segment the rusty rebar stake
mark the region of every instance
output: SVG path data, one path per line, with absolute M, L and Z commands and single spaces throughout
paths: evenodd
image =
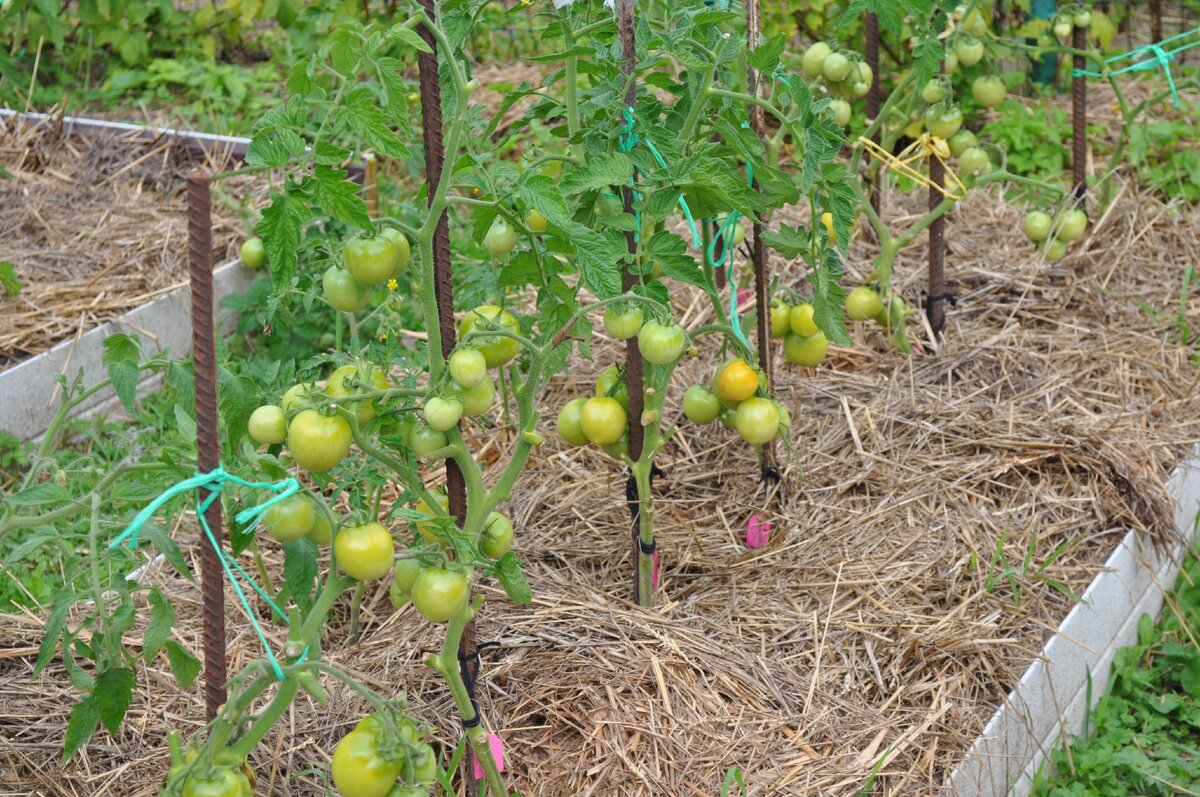
M 629 459 L 636 462 L 641 457 L 644 439 L 642 416 L 644 408 L 644 367 L 636 337 L 626 340 L 626 379 L 628 394 Z M 636 81 L 633 77 L 637 63 L 633 0 L 619 0 L 617 7 L 618 37 L 623 54 L 622 73 L 629 79 L 625 101 L 631 114 L 636 107 L 637 97 Z M 640 516 L 636 480 L 631 473 L 628 480 L 626 492 L 632 518 L 631 533 L 633 601 L 640 604 L 639 568 L 641 552 L 640 535 Z M 633 185 L 622 187 L 624 213 L 634 215 L 634 194 Z M 623 289 L 629 292 L 639 280 L 628 266 L 623 271 Z M 637 251 L 637 234 L 630 230 L 626 235 L 628 251 L 632 254 Z M 637 174 L 635 168 L 633 179 L 636 184 Z
M 201 473 L 211 473 L 220 466 L 220 431 L 217 399 L 212 250 L 211 203 L 209 175 L 203 172 L 193 170 L 187 176 L 188 253 L 190 282 L 196 426 L 197 430 L 197 470 Z M 218 552 L 208 540 L 201 539 L 200 557 L 203 611 L 203 627 L 206 717 L 211 720 L 225 701 L 227 672 L 224 607 L 224 573 Z M 203 515 L 212 534 L 212 542 L 219 547 L 223 539 L 221 501 L 214 500 Z M 200 488 L 200 501 L 212 494 L 209 488 Z
M 420 53 L 418 57 L 419 82 L 426 175 L 430 205 L 434 202 L 435 188 L 441 181 L 444 163 L 443 124 L 436 39 L 427 28 L 421 27 L 419 32 L 431 51 Z M 448 357 L 456 345 L 450 247 L 447 214 L 443 211 L 436 224 L 433 241 L 434 288 L 437 302 L 442 355 Z M 458 652 L 460 672 L 474 706 L 479 665 L 475 624 L 473 618 L 465 625 Z M 447 482 L 448 510 L 461 528 L 467 515 L 465 482 L 461 469 L 454 460 L 445 460 Z M 474 797 L 478 790 L 471 761 L 468 755 L 463 762 L 461 770 L 467 794 Z M 436 20 L 436 0 L 419 0 L 430 20 Z
M 1076 200 L 1084 199 L 1087 190 L 1086 177 L 1087 143 L 1086 135 L 1087 109 L 1087 99 L 1086 76 L 1073 71 L 1072 88 L 1072 106 L 1073 118 L 1072 149 L 1073 195 Z M 1086 47 L 1086 28 L 1074 26 L 1072 46 L 1077 52 L 1073 56 L 1073 67 L 1080 72 L 1085 69 L 1085 60 L 1082 53 Z
M 868 124 L 872 123 L 878 115 L 881 104 L 880 57 L 880 40 L 877 15 L 869 12 L 865 15 L 865 60 L 872 73 L 872 79 L 866 99 L 866 112 Z M 869 183 L 869 202 L 878 216 L 881 209 L 881 198 L 877 178 Z M 872 143 L 880 144 L 880 132 L 878 128 L 871 136 Z M 883 173 L 879 170 L 877 176 Z
M 1149 0 L 1148 4 L 1151 16 L 1151 38 L 1152 42 L 1159 42 L 1163 40 L 1162 22 L 1163 18 L 1161 0 Z
M 763 236 L 766 218 L 761 211 L 755 214 L 752 230 L 752 247 L 754 268 L 757 332 L 757 344 L 759 364 L 766 376 L 769 391 L 773 385 L 773 372 L 770 342 L 770 315 L 768 251 Z M 757 49 L 761 39 L 761 17 L 759 0 L 746 0 L 747 42 L 750 50 Z M 750 126 L 761 142 L 765 144 L 766 136 L 764 109 L 757 104 L 749 107 Z M 762 445 L 762 472 L 764 479 L 775 473 L 775 447 L 772 440 Z M 747 66 L 748 89 L 751 95 L 757 97 L 759 92 L 759 76 L 753 67 Z M 761 187 L 756 179 L 751 182 L 755 190 L 761 192 Z
M 933 221 L 928 228 L 928 286 L 926 302 L 926 313 L 935 340 L 944 330 L 945 320 L 944 240 L 945 214 L 941 214 Z M 939 188 L 944 184 L 944 165 L 939 158 L 931 156 L 929 160 L 929 173 L 931 184 L 928 194 L 928 207 L 931 212 L 939 206 L 944 197 Z M 944 73 L 945 65 L 943 60 L 939 70 Z

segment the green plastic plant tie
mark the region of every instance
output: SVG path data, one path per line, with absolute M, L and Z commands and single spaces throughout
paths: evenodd
M 1169 50 L 1164 50 L 1163 45 L 1200 33 L 1200 26 L 1189 31 L 1177 34 L 1154 44 L 1142 46 L 1106 59 L 1104 64 L 1110 64 L 1132 59 L 1143 59 L 1108 74 L 1111 78 L 1127 73 L 1161 68 L 1165 75 L 1172 97 L 1172 105 L 1176 108 L 1180 108 L 1180 100 L 1170 67 L 1175 54 L 1200 45 L 1200 38 Z M 1072 70 L 1073 76 L 1104 77 L 1103 73 L 1079 69 Z M 1151 58 L 1143 58 L 1148 54 Z
M 635 118 L 633 114 L 633 108 L 627 106 L 624 112 L 625 127 L 620 135 L 619 152 L 630 152 L 637 144 L 642 139 L 661 169 L 669 171 L 667 162 L 652 141 L 647 136 L 640 139 L 634 129 L 635 125 Z M 681 194 L 678 203 L 691 231 L 694 246 L 700 248 L 702 244 L 699 232 L 693 216 L 686 200 Z M 640 239 L 640 211 L 636 211 L 635 216 L 635 241 Z M 641 195 L 636 193 L 639 199 Z

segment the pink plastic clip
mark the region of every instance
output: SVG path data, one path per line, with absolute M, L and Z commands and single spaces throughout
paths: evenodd
M 659 554 L 656 552 L 652 554 L 652 589 L 657 590 L 659 586 L 660 564 Z
M 497 766 L 498 771 L 504 772 L 505 768 L 504 761 L 503 743 L 501 738 L 497 734 L 489 733 L 488 740 L 492 756 Z M 481 780 L 485 778 L 486 774 L 480 762 L 472 751 L 473 771 L 476 780 Z
M 739 309 L 742 308 L 755 301 L 755 290 L 748 288 L 742 288 L 737 290 L 737 301 Z
M 760 519 L 756 514 L 752 514 L 748 519 L 746 537 L 745 541 L 748 548 L 754 549 L 764 546 L 769 542 L 772 525 L 770 522 Z

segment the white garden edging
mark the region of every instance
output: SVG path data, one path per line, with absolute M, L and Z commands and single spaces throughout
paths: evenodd
M 1075 606 L 988 723 L 983 732 L 946 781 L 943 793 L 963 797 L 1029 796 L 1032 779 L 1064 734 L 1080 734 L 1089 711 L 1106 691 L 1114 655 L 1118 649 L 1136 643 L 1138 619 L 1145 613 L 1157 617 L 1165 592 L 1173 588 L 1184 553 L 1197 541 L 1197 520 L 1200 509 L 1200 446 L 1168 481 L 1168 491 L 1176 502 L 1175 526 L 1180 536 L 1180 544 L 1161 554 L 1144 543 L 1135 532 L 1128 533 L 1084 593 L 1083 602 Z M 1089 672 L 1092 684 L 1090 704 L 1088 700 Z
M 65 341 L 46 352 L 23 361 L 0 373 L 0 427 L 23 440 L 35 439 L 44 433 L 61 403 L 62 396 L 55 377 L 65 373 L 70 385 L 82 369 L 83 386 L 94 385 L 108 375 L 102 360 L 104 338 L 119 332 L 138 335 L 147 356 L 168 349 L 177 356 L 191 352 L 191 290 L 182 286 L 116 319 L 91 329 L 77 338 Z M 244 291 L 255 277 L 238 259 L 216 269 L 213 274 L 214 301 L 218 302 L 225 296 Z M 118 400 L 112 389 L 97 392 L 75 410 L 75 418 L 117 408 Z M 139 385 L 139 393 L 144 393 L 159 383 L 161 375 L 149 374 Z

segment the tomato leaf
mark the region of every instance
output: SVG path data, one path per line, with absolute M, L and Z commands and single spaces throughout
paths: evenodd
M 277 168 L 287 165 L 293 157 L 301 155 L 305 148 L 303 139 L 294 131 L 286 128 L 271 128 L 255 133 L 247 150 L 246 161 L 249 166 L 256 167 L 267 166 Z
M 4 499 L 4 503 L 10 506 L 29 507 L 55 503 L 62 503 L 68 500 L 70 495 L 66 488 L 53 481 L 48 481 L 36 485 L 11 495 Z
M 302 539 L 281 544 L 285 554 L 284 579 L 293 600 L 303 614 L 307 614 L 313 604 L 313 593 L 317 582 L 318 572 L 317 558 L 318 550 L 316 545 L 309 540 Z
M 422 52 L 428 53 L 432 51 L 428 44 L 412 29 L 403 25 L 394 25 L 388 30 L 388 35 L 397 41 Z
M 82 699 L 72 708 L 66 731 L 62 761 L 67 761 L 81 748 L 94 733 L 99 723 L 100 716 L 96 701 L 90 696 Z
M 821 265 L 814 269 L 806 278 L 814 287 L 813 293 L 814 321 L 830 342 L 840 345 L 853 345 L 846 329 L 843 311 L 846 293 L 836 280 L 843 273 L 835 251 L 831 249 L 826 249 Z
M 148 600 L 151 607 L 151 616 L 143 635 L 143 656 L 147 662 L 153 659 L 165 644 L 176 622 L 176 613 L 173 607 L 164 597 L 158 588 L 152 588 L 148 594 Z
M 17 275 L 13 263 L 5 261 L 0 263 L 0 286 L 7 297 L 12 298 L 19 296 L 22 288 L 23 284 Z
M 494 568 L 495 576 L 510 599 L 518 605 L 524 605 L 532 602 L 532 593 L 523 573 L 520 560 L 510 551 L 502 555 L 496 562 Z
M 57 649 L 64 632 L 69 611 L 75 597 L 73 591 L 67 587 L 55 592 L 52 599 L 53 609 L 43 629 L 43 634 L 33 672 L 34 678 L 44 669 Z
M 622 153 L 609 153 L 592 159 L 584 166 L 564 176 L 561 182 L 562 191 L 568 195 L 575 195 L 590 190 L 604 188 L 611 186 L 622 186 L 629 183 L 632 177 L 632 165 L 628 157 Z
M 411 154 L 409 149 L 389 126 L 387 118 L 380 109 L 374 96 L 363 87 L 349 92 L 341 109 L 342 114 L 349 125 L 368 147 L 384 157 L 399 159 L 407 158 Z
M 790 227 L 786 225 L 781 225 L 778 231 L 769 231 L 764 233 L 763 238 L 766 245 L 789 260 L 799 257 L 809 249 L 810 241 L 809 233 L 801 227 Z
M 517 194 L 525 206 L 539 212 L 554 226 L 564 230 L 570 223 L 570 214 L 568 206 L 555 180 L 548 176 L 534 173 L 523 177 L 517 186 Z
M 149 523 L 142 527 L 141 536 L 150 543 L 179 574 L 189 580 L 195 580 L 188 566 L 178 545 L 162 527 L 153 523 Z
M 263 210 L 262 218 L 255 231 L 263 238 L 268 260 L 272 285 L 278 293 L 289 287 L 295 274 L 298 262 L 297 251 L 301 243 L 303 226 L 311 218 L 309 208 L 292 196 L 296 185 L 289 181 L 287 190 L 283 192 L 271 192 L 271 204 Z
M 201 669 L 201 662 L 188 650 L 174 640 L 168 640 L 165 645 L 165 649 L 172 672 L 178 685 L 183 689 L 187 689 L 193 684 Z
M 651 257 L 660 261 L 667 276 L 673 279 L 699 287 L 704 287 L 704 277 L 695 258 L 687 253 L 687 243 L 678 235 L 668 231 L 661 231 L 652 236 L 644 245 L 646 253 Z
M 131 703 L 135 680 L 133 671 L 126 667 L 111 667 L 98 675 L 91 697 L 94 702 L 101 721 L 111 734 L 115 736 L 119 730 L 122 721 Z
M 378 60 L 375 65 L 380 84 L 383 86 L 387 109 L 390 117 L 395 121 L 400 122 L 408 111 L 408 96 L 411 91 L 411 84 L 403 78 L 407 66 L 397 58 L 383 57 Z M 413 34 L 419 42 L 420 38 Z
M 311 192 L 314 202 L 324 213 L 336 220 L 363 229 L 371 229 L 371 223 L 365 202 L 360 193 L 360 186 L 352 181 L 347 180 L 345 171 L 318 164 L 314 170 L 313 179 L 305 181 Z
M 769 74 L 775 70 L 786 47 L 786 38 L 784 34 L 780 33 L 760 43 L 747 53 L 747 63 L 763 74 Z
M 137 339 L 123 333 L 108 336 L 103 342 L 102 361 L 106 368 L 113 387 L 123 406 L 131 413 L 135 410 L 138 379 L 138 365 L 141 353 L 140 345 Z
M 620 294 L 622 290 L 620 263 L 627 252 L 624 237 L 618 233 L 612 232 L 605 234 L 598 233 L 583 225 L 571 222 L 567 231 L 576 247 L 576 259 L 584 284 L 600 299 L 612 298 Z

